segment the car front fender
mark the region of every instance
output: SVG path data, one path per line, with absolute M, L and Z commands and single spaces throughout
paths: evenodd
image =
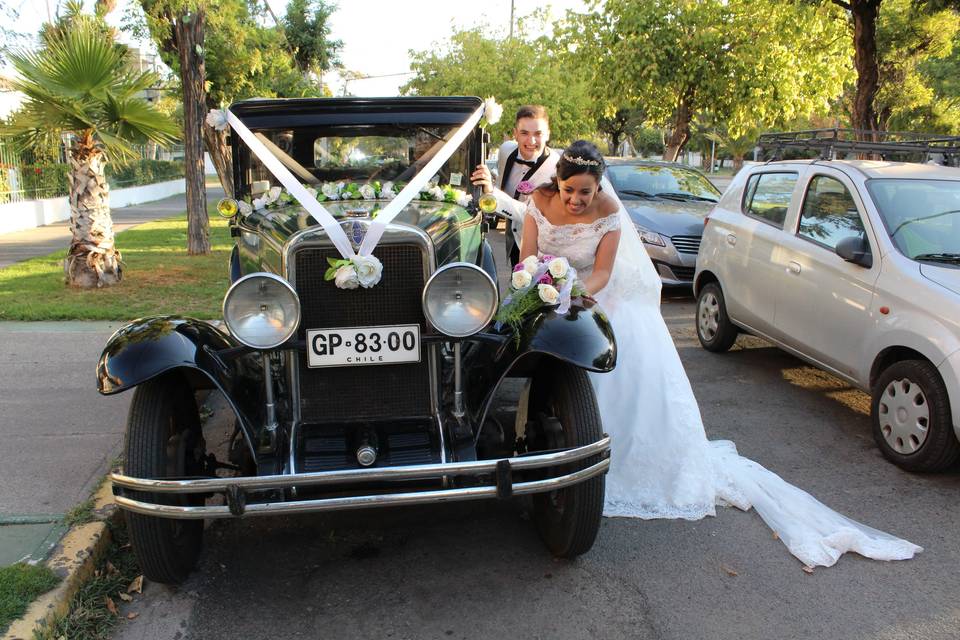
M 262 390 L 262 368 L 258 359 L 250 355 L 239 343 L 204 321 L 178 316 L 156 316 L 135 320 L 116 331 L 107 342 L 97 366 L 98 388 L 101 394 L 110 395 L 124 391 L 170 371 L 183 370 L 194 389 L 217 388 L 231 406 L 250 447 L 255 450 L 258 416 L 263 405 Z
M 572 305 L 568 313 L 560 315 L 550 308 L 533 315 L 525 322 L 518 338 L 508 330 L 492 339 L 475 343 L 464 360 L 464 369 L 467 409 L 477 425 L 483 424 L 494 396 L 504 378 L 531 375 L 544 359 L 559 360 L 593 372 L 609 372 L 615 367 L 617 355 L 615 336 L 608 317 L 597 304 L 585 300 L 582 305 Z

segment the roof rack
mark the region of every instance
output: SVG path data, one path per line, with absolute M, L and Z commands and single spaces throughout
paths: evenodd
M 755 161 L 782 159 L 784 150 L 790 149 L 818 152 L 820 159 L 834 159 L 852 154 L 889 160 L 941 163 L 952 166 L 960 166 L 960 136 L 950 136 L 905 132 L 869 131 L 844 128 L 831 128 L 800 131 L 760 134 L 754 156 Z

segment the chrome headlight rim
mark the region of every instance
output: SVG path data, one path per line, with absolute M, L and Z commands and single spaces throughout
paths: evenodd
M 452 262 L 441 267 L 434 272 L 426 282 L 421 299 L 422 308 L 427 322 L 441 333 L 452 338 L 466 338 L 477 334 L 492 321 L 499 307 L 499 290 L 496 283 L 487 272 L 477 265 L 467 262 Z M 431 316 L 427 302 L 431 284 L 442 274 L 455 269 L 468 269 L 481 275 L 483 280 L 489 285 L 493 293 L 494 302 L 483 321 L 475 330 L 467 332 L 450 332 L 442 330 Z
M 228 290 L 223 300 L 221 312 L 226 326 L 230 335 L 244 346 L 260 351 L 266 351 L 275 349 L 289 340 L 296 332 L 299 326 L 302 315 L 301 303 L 297 292 L 287 280 L 275 274 L 267 272 L 255 272 L 246 275 L 235 281 Z M 231 299 L 240 288 L 255 279 L 265 279 L 270 280 L 280 285 L 290 293 L 295 303 L 295 315 L 289 328 L 285 333 L 283 339 L 272 343 L 268 346 L 254 344 L 242 337 L 231 324 L 227 311 Z

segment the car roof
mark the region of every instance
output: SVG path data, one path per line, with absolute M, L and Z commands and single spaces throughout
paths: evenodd
M 460 124 L 484 102 L 480 98 L 467 96 L 439 97 L 410 96 L 374 98 L 362 97 L 270 99 L 257 98 L 236 102 L 229 108 L 251 128 L 294 127 L 346 124 L 378 124 L 407 123 Z
M 960 168 L 950 167 L 937 164 L 929 164 L 910 162 L 898 162 L 867 160 L 824 160 L 802 159 L 798 160 L 774 161 L 763 164 L 750 165 L 752 169 L 767 167 L 816 164 L 826 166 L 832 166 L 843 169 L 849 167 L 857 170 L 868 178 L 933 179 L 960 180 Z
M 651 160 L 632 158 L 615 157 L 605 156 L 605 161 L 608 166 L 613 165 L 628 165 L 649 166 L 684 169 L 697 172 L 696 168 L 680 163 L 674 162 Z

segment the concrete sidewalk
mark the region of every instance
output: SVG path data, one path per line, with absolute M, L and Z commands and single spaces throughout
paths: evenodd
M 66 251 L 72 237 L 69 220 L 59 223 L 0 235 L 0 268 L 34 257 L 48 254 L 58 250 Z M 111 214 L 115 233 L 143 223 L 179 214 L 186 210 L 185 194 L 177 194 L 161 200 L 112 210 Z M 223 188 L 208 186 L 206 190 L 208 203 L 217 201 L 224 196 Z

